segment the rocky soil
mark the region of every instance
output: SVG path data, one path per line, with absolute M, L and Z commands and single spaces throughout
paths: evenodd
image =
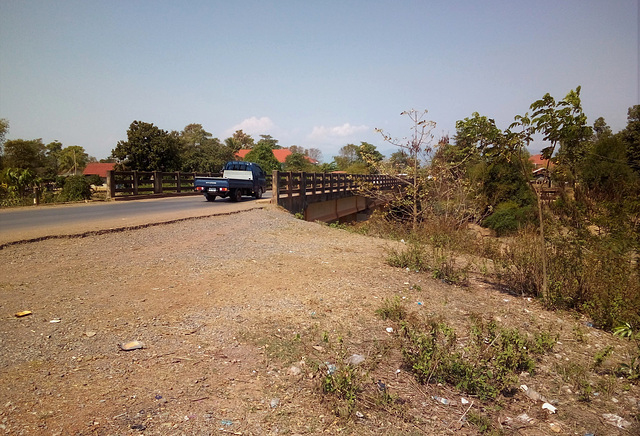
M 610 374 L 613 368 L 633 351 L 629 343 L 592 328 L 570 314 L 546 312 L 534 301 L 505 293 L 478 276 L 466 287 L 455 287 L 421 274 L 387 266 L 386 249 L 395 243 L 299 220 L 274 207 L 127 231 L 14 245 L 0 251 L 0 434 L 31 435 L 198 435 L 221 434 L 253 435 L 282 434 L 480 434 L 480 428 L 466 419 L 473 413 L 489 416 L 493 429 L 520 435 L 569 434 L 623 435 L 638 434 L 639 387 Z M 418 385 L 402 365 L 397 327 L 374 314 L 385 298 L 399 296 L 416 315 L 440 318 L 463 333 L 472 312 L 523 331 L 549 330 L 560 336 L 553 350 L 540 361 L 535 374 L 522 374 L 519 382 L 540 391 L 558 410 L 550 415 L 520 391 L 491 403 L 467 396 L 448 386 Z M 364 356 L 361 400 L 350 418 L 337 416 L 342 401 L 322 393 L 320 381 L 330 365 L 340 366 L 352 354 Z M 613 353 L 599 372 L 587 371 L 593 392 L 588 401 L 582 401 L 565 370 L 573 364 L 591 368 L 595 353 L 612 344 Z M 378 379 L 395 399 L 392 404 L 376 401 Z M 433 396 L 448 398 L 449 405 L 433 400 Z M 125 351 L 121 347 L 133 341 L 136 349 Z M 20 311 L 31 311 L 31 315 L 15 317 Z

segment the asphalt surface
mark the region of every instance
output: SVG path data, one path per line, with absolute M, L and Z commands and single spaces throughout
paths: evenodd
M 61 205 L 47 205 L 0 210 L 0 247 L 9 244 L 51 237 L 82 234 L 113 229 L 129 228 L 198 217 L 222 215 L 264 206 L 269 202 L 271 192 L 267 192 L 261 201 L 244 196 L 242 202 L 232 202 L 227 199 L 218 199 L 213 202 L 207 202 L 203 195 L 113 202 L 96 202 Z

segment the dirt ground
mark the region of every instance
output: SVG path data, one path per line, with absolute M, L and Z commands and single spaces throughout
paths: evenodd
M 494 429 L 517 435 L 574 434 L 619 435 L 638 434 L 639 387 L 607 373 L 607 369 L 629 359 L 630 343 L 588 326 L 586 321 L 566 313 L 546 312 L 534 301 L 504 293 L 477 275 L 467 287 L 456 287 L 417 273 L 387 266 L 386 250 L 395 243 L 296 219 L 281 210 L 269 207 L 224 216 L 203 218 L 130 231 L 12 245 L 0 251 L 0 433 L 20 435 L 152 435 L 453 434 L 479 434 L 479 427 L 468 422 L 472 412 L 489 416 Z M 466 396 L 447 386 L 417 384 L 403 366 L 396 326 L 374 314 L 385 298 L 399 296 L 410 310 L 424 316 L 441 317 L 462 332 L 472 312 L 524 331 L 549 330 L 560 336 L 552 352 L 544 356 L 535 374 L 522 374 L 519 382 L 537 390 L 558 408 L 553 415 L 519 391 L 490 403 Z M 349 420 L 335 414 L 342 402 L 321 392 L 320 381 L 330 365 L 340 366 L 352 354 L 364 355 L 362 387 L 364 399 Z M 589 402 L 581 401 L 565 370 L 572 364 L 592 365 L 595 354 L 609 344 L 615 348 L 600 373 L 588 372 L 594 390 Z M 375 403 L 378 379 L 396 399 L 392 405 Z M 124 352 L 121 345 L 138 340 L 144 347 Z M 447 406 L 433 399 L 433 395 L 448 398 Z M 22 318 L 14 315 L 25 309 L 33 313 Z M 619 428 L 608 414 L 619 416 Z

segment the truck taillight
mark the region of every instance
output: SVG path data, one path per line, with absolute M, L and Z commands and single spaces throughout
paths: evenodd
M 221 190 L 219 191 L 224 191 L 222 192 L 227 191 L 228 191 L 228 188 L 223 187 L 219 189 Z
M 202 191 L 203 189 L 203 187 L 196 187 L 196 191 Z

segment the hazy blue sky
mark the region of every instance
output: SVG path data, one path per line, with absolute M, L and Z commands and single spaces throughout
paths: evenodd
M 134 119 L 153 123 L 164 130 L 182 130 L 188 123 L 198 123 L 221 140 L 240 128 L 256 137 L 269 133 L 284 146 L 296 145 L 320 148 L 327 162 L 347 143 L 371 142 L 384 152 L 391 150 L 373 130 L 380 127 L 397 138 L 409 134 L 410 122 L 399 113 L 408 109 L 429 110 L 429 118 L 437 123 L 435 135 L 455 134 L 455 122 L 476 112 L 496 119 L 499 128 L 506 128 L 516 114 L 522 114 L 547 92 L 559 99 L 581 84 L 584 109 L 590 123 L 602 115 L 615 132 L 625 127 L 628 108 L 638 102 L 638 0 L 434 1 L 309 1 L 128 1 L 66 1 L 0 0 L 0 117 L 10 120 L 9 138 L 60 140 L 64 146 L 80 145 L 98 159 L 108 156 Z

